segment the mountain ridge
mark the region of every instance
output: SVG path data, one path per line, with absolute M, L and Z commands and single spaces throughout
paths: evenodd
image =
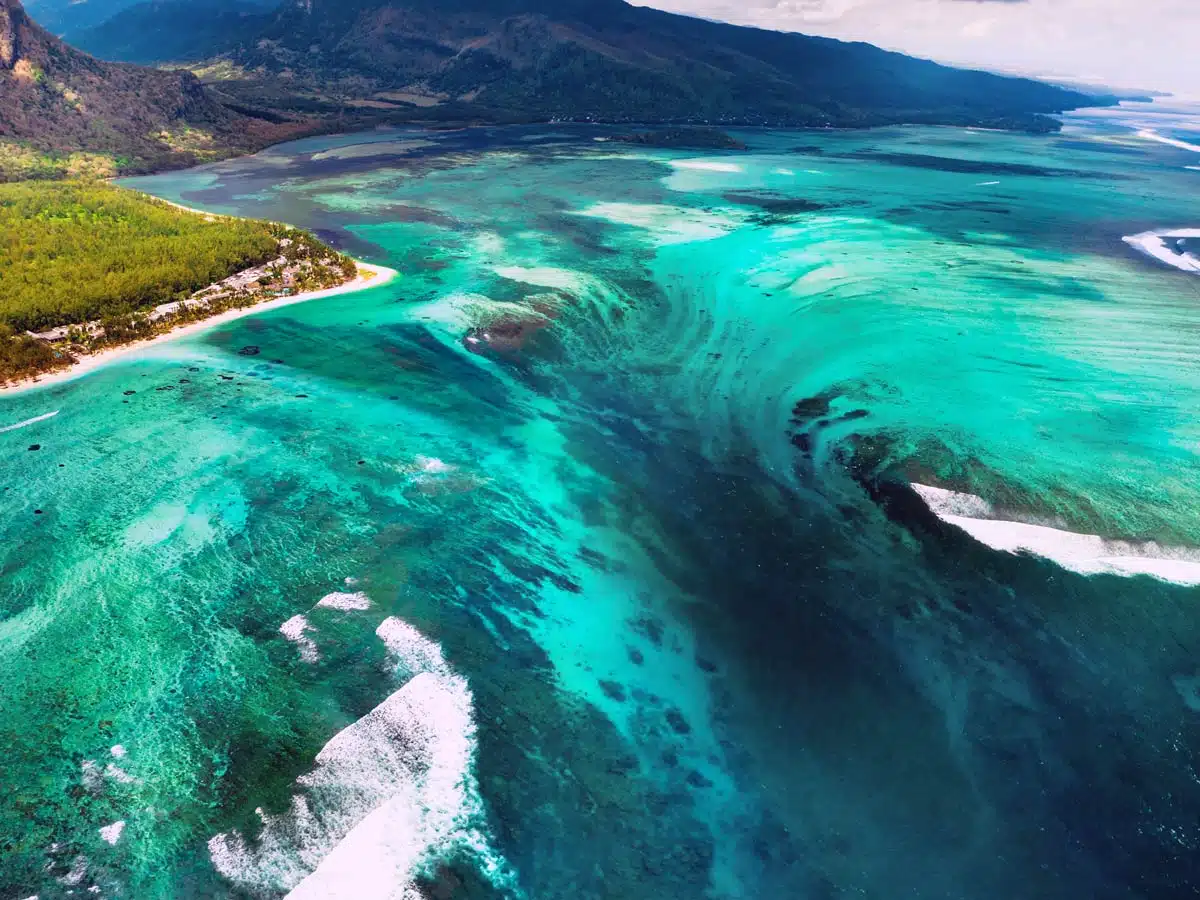
M 463 125 L 566 120 L 680 126 L 865 127 L 898 124 L 935 124 L 1052 131 L 1060 126 L 1053 113 L 1107 101 L 1040 82 L 953 68 L 863 44 L 728 25 L 607 0 L 294 0 L 270 12 L 256 12 L 252 0 L 153 0 L 124 10 L 87 46 L 99 55 L 183 56 L 192 72 L 105 61 L 66 44 L 31 19 L 18 0 L 0 0 L 0 179 L 65 174 L 111 175 L 182 167 L 252 151 L 276 142 L 318 132 L 407 123 Z
M 80 169 L 97 176 L 181 167 L 254 149 L 289 136 L 294 127 L 246 116 L 227 108 L 191 72 L 152 69 L 123 63 L 102 61 L 73 48 L 41 27 L 26 13 L 19 0 L 0 0 L 0 179 L 47 174 L 67 174 Z
M 352 109 L 382 118 L 411 119 L 423 115 L 504 120 L 556 119 L 747 125 L 858 127 L 900 123 L 974 125 L 1042 131 L 1057 129 L 1053 114 L 1099 101 L 1088 95 L 1030 80 L 944 66 L 864 44 L 731 25 L 630 5 L 622 0 L 440 0 L 294 0 L 269 13 L 246 17 L 235 33 L 197 42 L 171 62 L 189 62 L 222 90 L 248 101 L 265 94 L 297 108 Z M 170 0 L 126 10 L 121 31 L 136 34 L 140 15 L 148 32 L 161 32 L 173 13 Z

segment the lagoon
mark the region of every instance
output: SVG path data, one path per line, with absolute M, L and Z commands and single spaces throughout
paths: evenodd
M 1062 136 L 1040 137 L 946 128 L 741 133 L 748 152 L 692 153 L 619 145 L 589 126 L 372 133 L 305 140 L 217 166 L 127 182 L 178 204 L 305 226 L 347 253 L 400 272 L 388 285 L 247 317 L 0 403 L 0 897 L 165 897 L 894 898 L 1130 898 L 1186 894 L 1197 882 L 1200 622 L 1188 566 L 1200 558 L 1200 276 L 1125 238 L 1198 227 L 1189 120 L 1173 116 L 1148 139 L 1145 109 L 1071 116 Z M 1095 538 L 1112 557 L 1167 560 L 1154 577 L 986 546 L 996 522 Z

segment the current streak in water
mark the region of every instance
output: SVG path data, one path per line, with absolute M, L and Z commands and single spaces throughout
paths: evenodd
M 1182 152 L 1108 116 L 1073 119 L 1061 138 L 909 128 L 847 133 L 745 133 L 749 152 L 703 155 L 594 141 L 608 132 L 586 128 L 377 133 L 308 140 L 204 169 L 132 181 L 140 188 L 197 208 L 290 221 L 404 276 L 379 289 L 246 318 L 53 388 L 3 400 L 0 442 L 0 897 L 328 897 L 354 870 L 364 896 L 759 900 L 763 898 L 1131 898 L 1182 896 L 1197 886 L 1200 642 L 1195 589 L 1169 580 L 1200 543 L 1200 398 L 1195 275 L 1123 240 L 1198 226 Z M 1160 578 L 1081 574 L 1043 558 L 991 550 L 954 524 L 955 516 L 981 536 L 1009 523 L 1095 539 L 1099 552 L 1157 560 Z

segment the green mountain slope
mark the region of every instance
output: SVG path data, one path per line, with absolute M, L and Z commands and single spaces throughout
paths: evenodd
M 288 136 L 297 126 L 247 117 L 224 106 L 190 73 L 103 62 L 70 47 L 32 21 L 17 0 L 0 0 L 0 179 L 85 171 L 99 175 L 188 165 L 249 150 Z
M 1032 81 L 950 68 L 861 44 L 733 26 L 631 6 L 619 0 L 292 0 L 271 14 L 238 17 L 223 29 L 197 27 L 195 7 L 180 0 L 162 0 L 129 9 L 104 36 L 94 30 L 84 39 L 95 52 L 150 61 L 208 61 L 201 71 L 222 74 L 222 89 L 250 100 L 301 101 L 315 108 L 354 107 L 377 114 L 534 119 L 553 118 L 746 124 L 861 126 L 902 122 L 985 125 L 1048 131 L 1058 126 L 1045 115 L 1097 102 L 1084 94 Z M 175 29 L 178 41 L 153 38 Z

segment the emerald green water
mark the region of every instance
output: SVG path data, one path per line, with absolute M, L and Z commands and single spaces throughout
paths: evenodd
M 712 156 L 624 147 L 585 127 L 369 134 L 299 141 L 244 160 L 129 183 L 173 201 L 312 228 L 347 251 L 402 272 L 392 284 L 251 317 L 129 357 L 80 380 L 0 400 L 0 898 L 135 897 L 672 898 L 1150 898 L 1187 896 L 1200 885 L 1200 624 L 1197 589 L 1144 577 L 1082 576 L 1035 557 L 996 553 L 933 517 L 905 486 L 913 480 L 977 494 L 1013 513 L 1066 530 L 1200 548 L 1200 276 L 1160 263 L 1121 240 L 1153 230 L 1198 228 L 1196 153 L 1134 137 L 1125 120 L 1079 116 L 1060 138 L 916 128 L 864 132 L 746 133 L 750 152 Z

